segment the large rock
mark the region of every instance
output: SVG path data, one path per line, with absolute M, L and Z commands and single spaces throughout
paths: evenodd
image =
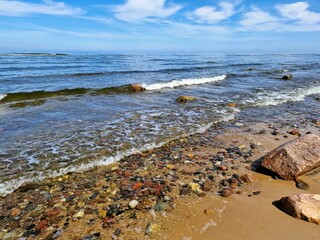
M 283 76 L 282 79 L 285 80 L 291 80 L 293 78 L 292 74 L 287 74 Z
M 131 84 L 130 87 L 133 92 L 141 92 L 146 90 L 141 84 L 137 83 L 133 84 Z
M 279 206 L 278 206 L 281 210 L 294 217 L 300 219 L 320 225 L 320 195 L 318 194 L 299 194 L 289 197 L 283 197 L 279 202 Z
M 316 168 L 320 166 L 320 137 L 314 134 L 310 134 L 303 137 L 298 138 L 287 143 L 275 149 L 265 156 L 262 162 L 262 166 L 276 173 L 281 177 L 286 180 L 292 180 L 299 176 Z

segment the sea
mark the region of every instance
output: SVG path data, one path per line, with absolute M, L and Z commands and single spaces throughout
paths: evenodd
M 304 116 L 309 122 L 320 118 L 320 54 L 248 54 L 182 53 L 149 53 L 109 53 L 20 53 L 0 54 L 0 196 L 6 196 L 24 183 L 41 181 L 47 178 L 63 175 L 69 172 L 83 171 L 112 163 L 132 154 L 159 147 L 171 140 L 205 131 L 214 124 L 227 123 L 238 116 L 246 116 L 247 123 L 259 117 L 263 121 L 272 123 L 280 117 L 289 120 L 294 114 L 298 117 Z M 179 104 L 176 100 L 181 95 L 194 96 L 197 100 Z M 128 86 L 135 83 L 141 84 L 146 91 L 132 92 Z M 285 74 L 293 74 L 293 80 L 281 80 Z M 237 108 L 229 107 L 228 103 L 237 103 Z

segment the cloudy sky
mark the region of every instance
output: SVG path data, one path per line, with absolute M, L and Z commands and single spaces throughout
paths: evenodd
M 0 51 L 124 51 L 189 51 L 267 53 L 297 52 L 320 53 L 320 0 L 299 1 L 277 0 L 264 1 L 260 0 L 203 0 L 199 1 L 193 0 L 64 0 L 0 0 Z

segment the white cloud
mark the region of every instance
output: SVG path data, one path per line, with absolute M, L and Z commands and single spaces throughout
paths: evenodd
M 127 0 L 127 2 L 123 5 L 118 6 L 114 7 L 113 11 L 115 12 L 115 17 L 121 20 L 126 21 L 137 21 L 144 20 L 148 18 L 161 18 L 168 17 L 172 15 L 182 8 L 177 5 L 170 5 L 166 6 L 166 0 Z
M 287 4 L 281 4 L 276 6 L 276 8 L 284 18 L 291 20 L 296 20 L 302 23 L 312 24 L 316 23 L 320 23 L 320 13 L 314 12 L 308 10 L 309 6 L 308 2 L 295 2 L 297 3 Z
M 279 19 L 273 16 L 268 12 L 263 11 L 255 7 L 252 7 L 251 11 L 247 12 L 242 16 L 242 20 L 240 21 L 240 25 L 246 30 L 269 30 L 275 27 L 276 24 Z
M 57 2 L 50 0 L 45 0 L 41 3 L 29 3 L 21 1 L 11 0 L 0 0 L 0 16 L 23 16 L 35 14 L 57 15 L 72 16 L 82 14 L 83 10 L 79 8 L 69 6 L 62 2 Z
M 235 9 L 236 3 L 226 2 L 221 2 L 219 5 L 220 9 L 218 10 L 214 7 L 207 6 L 201 7 L 195 10 L 191 13 L 189 13 L 189 19 L 195 20 L 196 21 L 200 23 L 210 23 L 208 24 L 216 23 L 229 18 L 233 15 L 235 14 Z

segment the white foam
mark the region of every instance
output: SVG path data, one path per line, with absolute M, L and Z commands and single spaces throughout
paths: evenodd
M 0 101 L 8 95 L 5 94 L 1 94 L 0 92 Z
M 297 89 L 286 92 L 276 92 L 262 93 L 258 95 L 257 99 L 251 99 L 246 101 L 246 103 L 251 103 L 256 106 L 274 106 L 280 104 L 282 104 L 288 102 L 303 101 L 307 96 L 320 93 L 320 86 L 315 86 L 317 87 L 303 88 Z
M 214 124 L 225 121 L 228 121 L 235 118 L 236 111 L 230 112 L 225 111 L 221 111 L 221 113 L 224 117 L 218 121 L 212 122 L 200 127 L 197 129 L 186 134 L 180 135 L 159 143 L 155 143 L 147 144 L 140 148 L 139 149 L 135 148 L 119 153 L 114 156 L 110 156 L 99 159 L 93 161 L 65 167 L 58 170 L 46 170 L 42 172 L 37 172 L 37 175 L 31 174 L 17 178 L 17 179 L 7 181 L 0 184 L 0 196 L 3 197 L 11 193 L 25 183 L 40 182 L 48 178 L 53 178 L 61 176 L 71 172 L 81 172 L 86 171 L 92 169 L 96 167 L 109 165 L 122 159 L 123 158 L 131 155 L 158 148 L 171 141 L 183 137 L 185 137 L 199 133 L 203 133 L 207 130 Z
M 185 86 L 202 84 L 219 81 L 221 81 L 227 78 L 227 75 L 220 75 L 222 76 L 218 76 L 209 78 L 200 78 L 190 79 L 174 80 L 169 82 L 150 84 L 142 84 L 142 88 L 143 87 L 147 90 L 157 90 L 167 88 L 173 88 L 181 86 Z

